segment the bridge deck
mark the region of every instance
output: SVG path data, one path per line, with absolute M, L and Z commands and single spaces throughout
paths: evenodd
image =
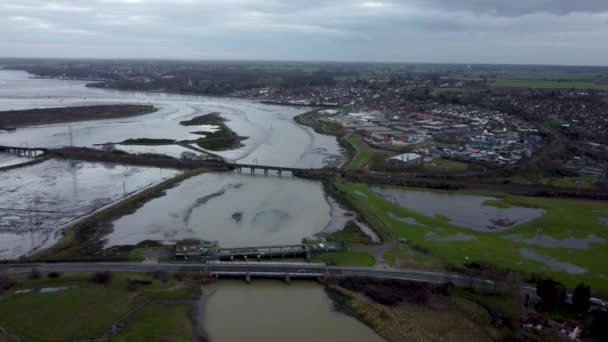
M 278 171 L 295 172 L 304 171 L 305 169 L 300 168 L 286 167 L 276 166 L 260 165 L 248 164 L 230 163 L 226 163 L 226 166 L 233 169 L 240 169 L 245 168 L 255 170 L 267 170 Z

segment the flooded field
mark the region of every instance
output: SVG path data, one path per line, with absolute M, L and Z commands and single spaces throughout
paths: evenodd
M 480 231 L 497 231 L 507 229 L 542 216 L 546 212 L 541 209 L 518 207 L 500 208 L 484 205 L 487 201 L 497 199 L 492 197 L 454 194 L 441 192 L 419 191 L 374 187 L 373 191 L 392 201 L 396 202 L 399 206 L 413 210 L 429 216 L 443 215 L 454 225 Z
M 206 310 L 204 317 L 206 329 L 212 341 L 220 342 L 227 341 L 274 341 L 287 340 L 295 342 L 329 342 L 340 341 L 363 342 L 384 341 L 376 333 L 362 323 L 351 317 L 335 311 L 330 300 L 325 293 L 323 288 L 314 282 L 294 282 L 288 286 L 277 281 L 256 280 L 250 285 L 237 281 L 223 281 L 203 287 L 207 295 Z
M 32 158 L 24 157 L 20 157 L 16 155 L 5 153 L 1 153 L 0 151 L 0 168 L 21 164 L 32 160 Z
M 107 246 L 134 244 L 144 240 L 174 241 L 178 239 L 195 237 L 219 242 L 222 247 L 230 247 L 300 243 L 302 238 L 320 232 L 332 222 L 332 211 L 329 203 L 325 200 L 321 183 L 289 177 L 240 175 L 236 173 L 210 173 L 200 175 L 186 180 L 172 189 L 167 190 L 165 196 L 153 200 L 147 203 L 136 212 L 118 219 L 113 223 L 114 231 L 107 236 Z M 338 209 L 334 214 L 334 219 L 340 221 L 345 213 Z
M 97 163 L 78 162 L 59 160 L 50 160 L 32 166 L 0 172 L 0 247 L 0 259 L 15 258 L 25 254 L 36 248 L 50 245 L 60 237 L 55 234 L 64 225 L 99 208 L 109 204 L 129 194 L 176 175 L 180 171 Z

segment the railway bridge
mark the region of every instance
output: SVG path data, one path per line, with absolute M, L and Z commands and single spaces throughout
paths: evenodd
M 243 169 L 249 169 L 251 174 L 255 174 L 256 170 L 263 171 L 265 175 L 268 175 L 270 171 L 275 171 L 278 175 L 282 175 L 284 171 L 285 172 L 290 172 L 293 176 L 297 176 L 298 174 L 307 170 L 308 169 L 288 167 L 274 166 L 261 165 L 253 164 L 247 164 L 233 163 L 225 162 L 226 167 L 233 170 L 236 170 L 241 173 Z
M 48 150 L 45 148 L 32 148 L 25 146 L 8 146 L 0 145 L 0 152 L 16 155 L 20 157 L 36 157 L 44 155 Z

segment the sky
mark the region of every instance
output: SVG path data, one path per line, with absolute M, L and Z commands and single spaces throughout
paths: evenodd
M 178 59 L 213 60 L 221 59 L 238 60 L 355 61 L 385 62 L 475 63 L 594 65 L 608 65 L 608 0 L 323 0 L 84 0 L 62 1 L 26 0 L 0 0 L 0 57 L 117 58 Z

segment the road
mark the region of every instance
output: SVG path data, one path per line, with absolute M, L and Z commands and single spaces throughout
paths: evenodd
M 380 270 L 369 267 L 348 267 L 326 266 L 325 264 L 293 263 L 237 262 L 189 263 L 160 263 L 156 264 L 138 263 L 95 263 L 51 263 L 9 264 L 0 266 L 0 273 L 11 274 L 29 273 L 33 268 L 43 273 L 54 272 L 100 272 L 104 271 L 119 272 L 155 272 L 159 271 L 176 272 L 210 272 L 215 275 L 222 276 L 240 276 L 244 278 L 248 272 L 252 278 L 261 277 L 275 277 L 280 278 L 287 274 L 294 278 L 317 278 L 325 274 L 329 274 L 340 277 L 367 277 L 381 279 L 394 279 L 416 281 L 432 283 L 444 283 L 449 281 L 460 286 L 489 286 L 499 288 L 506 284 L 495 283 L 485 279 L 478 279 L 452 274 L 405 269 Z M 535 291 L 534 287 L 524 286 L 526 290 Z

